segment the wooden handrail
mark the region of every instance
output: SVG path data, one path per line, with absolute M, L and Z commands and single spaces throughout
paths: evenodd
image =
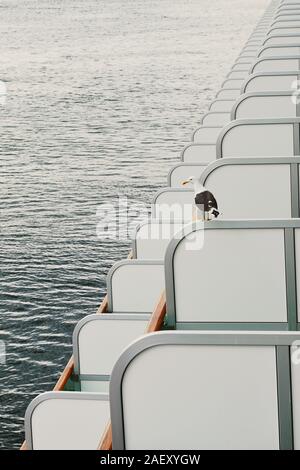
M 155 332 L 161 330 L 162 326 L 163 326 L 164 320 L 166 313 L 166 299 L 165 292 L 163 292 L 160 297 L 158 302 L 151 316 L 146 332 L 147 333 Z
M 166 312 L 166 300 L 165 291 L 161 295 L 159 300 L 152 314 L 147 327 L 146 333 L 150 333 L 161 330 L 163 325 Z M 100 441 L 99 445 L 97 450 L 112 450 L 112 432 L 111 423 L 109 422 Z
M 111 422 L 109 421 L 104 432 L 102 436 L 97 450 L 112 450 L 112 431 Z

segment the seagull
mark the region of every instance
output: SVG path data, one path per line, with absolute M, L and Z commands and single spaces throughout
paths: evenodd
M 218 205 L 216 200 L 213 194 L 209 191 L 201 184 L 199 179 L 191 175 L 187 180 L 182 181 L 181 185 L 193 184 L 194 190 L 194 198 L 195 204 L 197 208 L 200 212 L 203 220 L 208 221 L 219 216 L 220 213 L 218 209 Z

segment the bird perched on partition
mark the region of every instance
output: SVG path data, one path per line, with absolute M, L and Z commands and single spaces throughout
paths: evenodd
M 181 182 L 181 185 L 192 184 L 194 188 L 194 199 L 197 210 L 200 212 L 202 220 L 207 221 L 211 220 L 218 217 L 220 213 L 218 209 L 218 205 L 216 200 L 213 194 L 209 191 L 201 184 L 199 179 L 191 175 L 187 180 Z

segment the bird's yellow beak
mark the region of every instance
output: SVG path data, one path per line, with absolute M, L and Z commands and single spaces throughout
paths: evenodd
M 188 180 L 183 180 L 181 183 L 182 187 L 183 186 L 187 184 L 191 182 Z

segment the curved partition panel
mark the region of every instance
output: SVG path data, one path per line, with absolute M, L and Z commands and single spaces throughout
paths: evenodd
M 227 112 L 227 113 L 231 111 L 233 103 L 231 102 L 234 100 L 230 99 L 231 100 L 215 99 L 211 104 L 209 108 L 210 112 Z
M 108 385 L 112 369 L 122 351 L 134 340 L 145 333 L 149 320 L 150 316 L 141 314 L 111 314 L 95 314 L 84 317 L 76 326 L 74 330 L 73 337 L 74 371 L 78 379 L 80 386 L 80 390 L 86 392 L 96 392 L 104 391 L 108 392 Z
M 286 255 L 291 247 L 287 247 L 285 228 L 300 222 L 284 223 L 273 223 L 266 221 L 235 221 L 218 221 L 195 227 L 184 231 L 183 238 L 177 237 L 170 242 L 165 259 L 167 311 L 169 325 L 178 328 L 201 328 L 216 329 L 229 328 L 233 323 L 235 328 L 240 324 L 241 329 L 246 328 L 250 329 L 263 328 L 263 324 L 268 324 L 268 329 L 285 329 L 289 320 L 288 313 L 286 275 Z M 291 316 L 295 312 L 289 312 Z
M 224 127 L 218 139 L 216 151 L 217 158 L 232 157 L 253 157 L 263 155 L 267 157 L 288 156 L 299 155 L 299 118 L 284 118 L 282 119 L 236 120 Z
M 201 126 L 195 131 L 193 135 L 193 139 L 195 143 L 210 144 L 216 143 L 218 136 L 220 132 L 220 126 Z M 186 150 L 184 149 L 183 153 Z
M 228 112 L 209 112 L 203 116 L 202 121 L 202 125 L 207 126 L 213 126 L 217 127 L 219 126 L 221 127 L 230 120 L 230 113 Z
M 164 220 L 168 220 L 172 219 L 178 221 L 191 221 L 194 216 L 194 193 L 193 189 L 173 188 L 165 188 L 156 193 L 154 197 L 152 208 L 152 214 L 153 218 Z
M 239 119 L 255 119 L 268 118 L 297 117 L 298 109 L 296 99 L 294 99 L 292 90 L 287 92 L 275 92 L 247 93 L 242 95 L 235 103 L 232 110 L 231 117 L 232 120 Z
M 299 35 L 300 33 L 300 26 L 293 26 L 287 27 L 281 26 L 278 26 L 271 28 L 269 32 L 267 33 L 267 37 L 277 36 L 284 35 L 290 35 L 288 34 L 295 35 Z
M 211 191 L 219 202 L 220 213 L 219 219 L 275 219 L 295 217 L 299 217 L 299 199 L 298 170 L 300 159 L 295 157 L 290 159 L 286 157 L 280 158 L 261 158 L 227 159 L 220 159 L 207 167 L 200 178 L 201 183 Z
M 164 288 L 164 267 L 162 262 L 153 260 L 149 261 L 145 260 L 125 260 L 114 264 L 108 274 L 107 282 L 108 298 L 108 311 L 116 313 L 120 312 L 135 313 L 152 313 L 157 303 L 159 297 Z
M 270 72 L 280 72 L 278 71 L 285 72 L 283 71 L 289 72 L 295 70 L 300 70 L 300 56 L 286 56 L 288 57 L 274 58 L 267 58 L 258 60 L 254 63 L 249 71 L 249 73 L 255 74 L 259 73 Z
M 262 58 L 269 57 L 273 57 L 278 55 L 283 56 L 299 55 L 300 53 L 300 40 L 298 45 L 289 44 L 291 45 L 273 46 L 266 46 L 262 47 L 258 54 L 258 57 Z
M 136 229 L 135 237 L 134 237 L 132 250 L 134 258 L 147 260 L 156 259 L 164 259 L 165 252 L 170 240 L 182 229 L 184 223 L 183 221 L 165 220 L 167 221 L 151 219 L 150 220 L 139 225 Z
M 181 156 L 182 161 L 189 163 L 197 162 L 206 163 L 206 164 L 216 159 L 216 143 L 207 144 L 203 143 L 193 143 L 186 147 L 182 153 Z M 223 127 L 218 128 L 220 134 Z
M 223 88 L 216 94 L 216 98 L 218 99 L 229 100 L 235 100 L 240 94 L 240 88 L 237 84 L 237 88 L 232 87 L 231 89 L 227 89 Z
M 280 72 L 268 73 L 268 72 L 250 75 L 243 84 L 241 88 L 241 93 L 272 91 L 291 91 L 295 85 L 299 77 L 299 72 L 295 71 L 289 72 Z
M 299 449 L 298 425 L 299 421 L 299 408 L 291 406 L 299 387 L 298 368 L 294 366 L 292 356 L 292 345 L 300 339 L 299 333 L 243 333 L 163 332 L 141 338 L 123 353 L 113 371 L 111 389 L 111 409 L 114 450 L 151 449 L 201 449 L 206 450 L 229 449 Z M 168 397 L 167 406 L 162 397 Z
M 298 45 L 300 42 L 300 34 L 296 35 L 290 34 L 277 34 L 279 35 L 271 34 L 273 35 L 268 36 L 263 43 L 263 46 L 286 45 L 284 44 L 293 45 L 293 44 Z
M 72 392 L 48 392 L 39 396 L 33 400 L 27 409 L 25 417 L 25 428 L 26 442 L 29 449 L 40 450 L 96 450 L 99 444 L 102 435 L 110 417 L 109 408 L 109 399 L 107 394 Z
M 193 176 L 199 178 L 203 172 L 208 166 L 204 164 L 190 163 L 180 163 L 175 166 L 169 171 L 167 181 L 167 185 L 174 188 L 177 187 L 181 187 L 182 181 L 187 179 L 188 177 Z

